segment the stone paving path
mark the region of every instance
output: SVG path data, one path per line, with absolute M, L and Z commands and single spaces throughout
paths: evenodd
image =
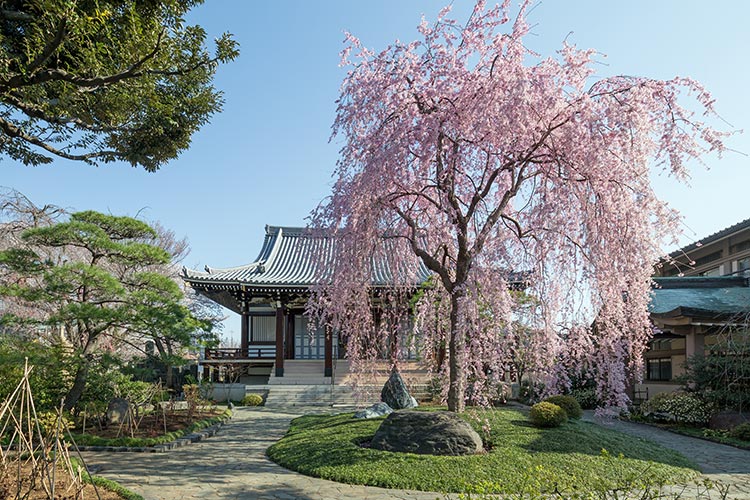
M 619 420 L 601 419 L 593 417 L 593 412 L 586 411 L 584 420 L 593 421 L 605 427 L 614 429 L 636 437 L 650 440 L 663 446 L 677 451 L 698 465 L 704 477 L 723 484 L 729 487 L 729 494 L 728 499 L 739 500 L 750 500 L 750 451 L 744 450 L 662 430 L 655 427 L 627 422 Z M 682 487 L 677 486 L 670 489 L 674 491 L 680 491 Z
M 248 500 L 329 500 L 350 499 L 373 500 L 397 499 L 404 500 L 428 500 L 457 498 L 457 495 L 397 490 L 342 484 L 301 475 L 287 470 L 270 461 L 265 455 L 265 450 L 285 433 L 291 419 L 300 415 L 279 410 L 236 408 L 234 417 L 213 438 L 167 453 L 118 453 L 84 452 L 83 457 L 96 474 L 108 478 L 141 495 L 147 500 L 227 499 Z M 730 485 L 729 498 L 735 500 L 750 500 L 750 452 L 671 433 L 650 427 L 618 421 L 606 421 L 601 424 L 638 437 L 646 438 L 681 452 L 700 466 L 706 477 Z M 682 498 L 689 498 L 696 487 L 691 487 Z M 288 411 L 302 412 L 296 408 Z M 710 498 L 718 498 L 715 493 Z
M 270 461 L 265 454 L 266 449 L 284 435 L 291 420 L 300 415 L 264 409 L 235 408 L 235 414 L 213 438 L 166 453 L 118 453 L 84 452 L 83 457 L 95 474 L 110 479 L 143 496 L 147 500 L 227 499 L 248 500 L 328 500 L 351 499 L 374 500 L 396 499 L 409 500 L 428 500 L 457 498 L 438 493 L 391 490 L 373 487 L 350 485 L 304 476 L 285 469 Z

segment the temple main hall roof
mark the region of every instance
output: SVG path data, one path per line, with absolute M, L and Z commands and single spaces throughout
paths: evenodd
M 258 257 L 251 264 L 225 269 L 206 267 L 204 272 L 183 267 L 182 276 L 185 281 L 199 286 L 212 285 L 243 286 L 252 288 L 283 291 L 308 288 L 326 276 L 330 270 L 327 261 L 333 254 L 334 238 L 320 232 L 315 233 L 304 228 L 292 227 L 266 226 L 266 235 Z M 393 282 L 387 259 L 375 259 L 373 263 L 372 276 L 372 286 L 387 286 Z M 429 278 L 429 271 L 421 264 L 417 274 L 417 284 Z

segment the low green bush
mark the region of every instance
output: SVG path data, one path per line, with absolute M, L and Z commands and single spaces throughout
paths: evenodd
M 740 424 L 733 428 L 729 431 L 729 435 L 734 438 L 737 439 L 750 442 L 750 422 L 746 422 L 741 424 Z
M 529 415 L 530 420 L 534 426 L 547 428 L 558 427 L 567 421 L 568 417 L 564 409 L 557 405 L 549 402 L 541 402 L 532 406 Z
M 596 390 L 593 388 L 580 388 L 578 389 L 573 389 L 571 394 L 576 400 L 579 404 L 582 409 L 596 409 L 598 402 L 596 394 Z
M 673 421 L 678 423 L 691 424 L 706 424 L 714 413 L 714 407 L 694 394 L 681 392 L 672 392 L 670 393 L 661 393 L 654 396 L 641 405 L 641 410 L 644 415 L 653 419 Z
M 580 419 L 583 414 L 582 408 L 576 399 L 570 395 L 555 395 L 546 398 L 544 401 L 554 404 L 564 409 L 568 417 L 574 419 Z
M 248 394 L 242 399 L 241 404 L 243 406 L 261 406 L 264 401 L 262 396 L 258 394 Z
M 522 380 L 520 383 L 518 401 L 524 404 L 530 405 L 540 401 L 545 387 L 543 383 L 539 382 L 532 382 L 528 380 Z

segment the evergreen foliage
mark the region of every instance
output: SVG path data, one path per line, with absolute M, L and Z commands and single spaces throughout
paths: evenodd
M 191 345 L 206 334 L 210 335 L 211 322 L 197 319 L 182 302 L 183 294 L 176 282 L 163 272 L 171 256 L 155 243 L 156 232 L 147 223 L 128 217 L 120 217 L 88 211 L 71 214 L 69 220 L 27 230 L 22 233 L 19 243 L 0 252 L 0 297 L 25 305 L 20 311 L 35 309 L 38 313 L 31 316 L 13 310 L 3 315 L 0 325 L 25 333 L 27 340 L 36 331 L 39 338 L 59 351 L 62 362 L 57 368 L 57 378 L 65 387 L 65 410 L 72 409 L 84 394 L 87 379 L 107 352 L 114 352 L 123 347 L 143 345 L 147 339 L 165 340 L 182 345 Z
M 222 96 L 212 85 L 216 65 L 233 60 L 238 54 L 236 42 L 226 33 L 217 39 L 214 54 L 209 54 L 206 47 L 206 32 L 199 26 L 187 26 L 184 21 L 185 14 L 203 0 L 101 0 L 94 2 L 47 0 L 32 1 L 3 1 L 0 11 L 0 100 L 3 108 L 0 118 L 0 154 L 28 165 L 48 164 L 58 157 L 96 165 L 119 160 L 154 171 L 188 147 L 193 134 L 221 108 Z

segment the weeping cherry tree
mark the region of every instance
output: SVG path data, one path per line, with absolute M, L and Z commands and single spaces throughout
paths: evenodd
M 433 25 L 423 20 L 419 27 L 420 39 L 409 43 L 396 42 L 377 54 L 348 34 L 341 62 L 350 69 L 342 86 L 332 135 L 344 141 L 331 197 L 314 212 L 312 225 L 332 231 L 337 239 L 329 278 L 315 291 L 308 311 L 347 337 L 347 352 L 354 365 L 377 350 L 408 316 L 415 319 L 422 353 L 443 352 L 431 358 L 435 372 L 443 374 L 449 410 L 463 411 L 469 386 L 473 397 L 491 385 L 490 378 L 502 375 L 512 345 L 515 299 L 509 284 L 512 271 L 527 271 L 527 292 L 538 301 L 533 347 L 533 371 L 546 374 L 547 387 L 562 388 L 567 382 L 564 368 L 583 368 L 597 383 L 599 399 L 609 408 L 625 405 L 628 379 L 641 373 L 642 355 L 650 336 L 647 308 L 652 268 L 663 243 L 676 235 L 678 216 L 655 196 L 649 177 L 651 169 L 661 169 L 679 181 L 686 179 L 686 163 L 710 152 L 722 153 L 724 134 L 699 120 L 715 115 L 711 96 L 699 83 L 685 77 L 664 81 L 632 76 L 615 76 L 592 81 L 595 52 L 564 43 L 555 56 L 542 58 L 525 47 L 527 1 L 511 22 L 508 3 L 488 9 L 481 0 L 464 26 L 448 18 L 449 8 L 443 9 Z M 422 267 L 434 276 L 413 308 L 392 306 L 413 293 Z M 389 288 L 372 281 L 383 261 L 387 263 Z M 383 322 L 383 310 L 395 317 Z M 399 356 L 397 344 L 390 355 Z

